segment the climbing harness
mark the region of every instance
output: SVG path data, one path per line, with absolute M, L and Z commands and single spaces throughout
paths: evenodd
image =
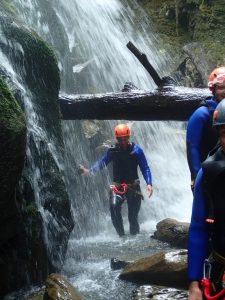
M 206 300 L 214 300 L 218 299 L 225 300 L 225 271 L 222 278 L 222 290 L 216 294 L 212 296 L 210 296 L 211 288 L 210 275 L 211 277 L 211 263 L 208 258 L 204 261 L 203 278 L 201 281 L 201 283 L 203 290 L 203 294 Z M 221 298 L 222 297 L 224 298 Z
M 123 203 L 125 199 L 125 193 L 127 192 L 128 188 L 128 184 L 124 183 L 123 183 L 119 185 L 110 185 L 110 188 L 112 192 L 112 197 L 111 201 L 113 206 L 116 206 L 117 203 Z
M 121 186 L 111 185 L 110 186 L 111 190 L 115 193 L 121 195 L 123 195 L 127 192 L 128 188 L 128 184 L 124 183 L 123 183 L 121 184 L 119 185 Z M 120 189 L 121 187 L 122 189 L 122 190 Z

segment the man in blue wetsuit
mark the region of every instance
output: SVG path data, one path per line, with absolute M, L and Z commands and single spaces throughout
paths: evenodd
M 128 185 L 128 189 L 124 195 L 118 198 L 116 202 L 113 201 L 113 193 L 111 189 L 110 194 L 110 209 L 112 222 L 119 236 L 123 236 L 125 234 L 121 212 L 123 200 L 126 200 L 128 205 L 128 218 L 130 226 L 130 234 L 134 235 L 139 233 L 138 215 L 143 197 L 140 188 L 137 166 L 139 166 L 147 185 L 147 191 L 150 197 L 152 194 L 152 182 L 150 169 L 143 151 L 140 147 L 133 143 L 130 143 L 130 130 L 127 124 L 120 124 L 115 127 L 114 131 L 117 143 L 113 146 L 89 169 L 79 166 L 83 175 L 92 174 L 103 168 L 112 162 L 113 166 L 113 182 L 114 186 L 120 188 L 120 185 L 124 183 Z
M 219 145 L 210 153 L 208 158 L 202 163 L 202 167 L 198 173 L 195 185 L 191 222 L 189 232 L 188 259 L 188 275 L 190 283 L 189 288 L 189 300 L 202 300 L 203 298 L 200 286 L 200 281 L 203 277 L 203 272 L 204 260 L 209 256 L 206 266 L 208 271 L 205 275 L 206 279 L 211 281 L 211 293 L 221 292 L 223 288 L 222 283 L 225 279 L 225 247 L 225 172 L 225 98 L 218 105 L 213 116 L 213 125 L 217 130 L 219 138 Z M 225 295 L 216 299 L 224 299 Z
M 223 82 L 223 79 L 218 82 L 217 81 L 218 76 L 225 74 L 225 67 L 218 67 L 212 71 L 209 77 L 208 86 L 211 92 L 212 92 L 212 96 L 201 103 L 199 108 L 192 114 L 188 122 L 186 139 L 187 145 L 187 153 L 188 163 L 191 174 L 191 185 L 192 189 L 193 189 L 196 176 L 201 166 L 201 164 L 206 158 L 209 152 L 216 145 L 217 141 L 217 136 L 215 131 L 212 125 L 212 116 L 215 109 L 217 105 L 225 96 L 225 82 Z

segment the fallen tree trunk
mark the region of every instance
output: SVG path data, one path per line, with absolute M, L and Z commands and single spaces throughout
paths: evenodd
M 127 47 L 136 57 L 141 63 L 143 66 L 148 72 L 151 76 L 157 86 L 159 86 L 162 84 L 162 80 L 159 75 L 154 68 L 150 63 L 148 60 L 146 55 L 138 50 L 136 46 L 133 43 L 129 41 L 127 45 Z
M 166 85 L 152 91 L 132 90 L 125 92 L 108 93 L 91 95 L 70 95 L 60 94 L 59 98 L 63 120 L 87 119 L 110 120 L 117 120 L 121 119 L 128 120 L 169 120 L 186 121 L 201 101 L 210 95 L 208 89 L 190 88 L 182 87 L 171 85 Z

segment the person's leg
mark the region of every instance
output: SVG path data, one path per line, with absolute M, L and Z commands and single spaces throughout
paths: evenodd
M 118 199 L 113 199 L 113 195 L 111 191 L 110 192 L 110 208 L 111 218 L 113 225 L 117 232 L 119 236 L 124 236 L 125 234 L 124 229 L 122 216 L 121 214 L 122 204 L 124 200 L 123 198 L 122 201 L 118 201 Z
M 140 210 L 142 197 L 143 197 L 140 190 L 140 188 L 139 186 L 134 189 L 129 189 L 126 195 L 128 206 L 128 218 L 130 226 L 130 234 L 134 235 L 139 233 L 140 229 L 138 221 L 138 214 Z

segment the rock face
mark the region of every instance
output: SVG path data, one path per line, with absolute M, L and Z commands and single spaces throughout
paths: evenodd
M 58 274 L 50 274 L 46 281 L 46 290 L 44 296 L 44 300 L 61 300 L 59 299 L 68 300 L 82 300 L 81 296 L 78 292 L 72 285 L 71 283 L 62 276 Z
M 23 114 L 15 100 L 6 88 L 4 82 L 0 81 L 0 92 L 1 96 L 0 105 L 1 110 L 0 115 L 0 179 L 1 187 L 0 194 L 1 214 L 0 241 L 0 297 L 13 290 L 19 289 L 29 284 L 37 284 L 43 282 L 49 273 L 57 271 L 62 264 L 67 246 L 69 235 L 73 227 L 73 220 L 70 208 L 70 204 L 63 177 L 63 171 L 59 164 L 63 159 L 63 146 L 60 112 L 58 104 L 58 95 L 60 84 L 59 71 L 54 53 L 38 35 L 24 27 L 14 19 L 1 12 L 0 17 L 0 28 L 1 32 L 0 41 L 1 50 L 14 73 L 7 72 L 4 67 L 0 66 L 0 73 L 12 90 L 25 112 L 27 123 L 27 137 L 25 145 L 26 128 Z M 13 89 L 13 74 L 19 78 L 18 90 Z M 24 164 L 25 146 L 26 145 L 26 158 Z
M 183 59 L 185 59 L 183 63 L 183 75 L 189 79 L 185 82 L 189 87 L 194 82 L 190 79 L 197 70 L 201 72 L 200 77 L 194 79 L 196 86 L 206 86 L 209 72 L 217 66 L 225 64 L 225 59 L 224 38 L 223 30 L 225 23 L 224 16 L 225 10 L 224 1 L 222 0 L 209 1 L 187 0 L 178 1 L 168 0 L 160 0 L 156 1 L 150 0 L 139 0 L 138 2 L 143 6 L 144 10 L 150 17 L 152 27 L 163 42 L 164 51 L 170 53 L 177 67 Z M 194 57 L 198 57 L 203 50 L 204 54 L 199 65 L 196 61 L 192 61 Z M 187 51 L 186 44 L 192 44 L 191 51 Z M 195 72 L 190 76 L 189 70 L 195 68 Z
M 189 223 L 181 222 L 179 222 L 173 219 L 168 218 L 159 222 L 156 226 L 157 229 L 154 233 L 153 238 L 157 239 L 161 241 L 169 243 L 172 247 L 182 248 L 187 249 L 188 237 Z
M 5 216 L 9 219 L 10 213 L 7 213 L 6 210 L 8 203 L 15 195 L 15 186 L 19 179 L 21 175 L 22 170 L 24 163 L 26 144 L 26 129 L 25 118 L 23 113 L 21 109 L 16 100 L 10 91 L 9 88 L 2 78 L 0 77 L 0 147 L 0 182 L 1 190 L 0 188 L 1 214 L 1 223 L 5 223 Z
M 157 253 L 151 256 L 140 259 L 132 263 L 129 263 L 124 269 L 118 278 L 125 280 L 143 284 L 152 284 L 168 286 L 170 287 L 187 288 L 188 283 L 187 280 L 187 250 L 179 251 L 180 250 L 172 252 L 163 252 Z

